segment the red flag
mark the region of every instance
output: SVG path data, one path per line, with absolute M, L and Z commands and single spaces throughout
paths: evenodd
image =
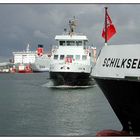
M 106 13 L 107 23 L 107 42 L 116 32 L 115 26 L 112 24 L 112 21 L 109 15 L 107 14 L 109 13 Z M 105 27 L 102 32 L 102 36 L 105 40 L 105 33 L 106 35 L 105 31 Z

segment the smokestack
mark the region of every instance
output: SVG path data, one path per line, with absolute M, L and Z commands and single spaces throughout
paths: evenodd
M 38 43 L 37 54 L 40 56 L 42 56 L 44 52 L 43 45 L 39 44 Z

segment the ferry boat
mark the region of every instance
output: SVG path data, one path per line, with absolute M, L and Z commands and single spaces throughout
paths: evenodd
M 48 54 L 44 52 L 43 45 L 38 45 L 38 47 L 36 51 L 30 51 L 30 47 L 28 43 L 26 50 L 27 51 L 13 52 L 14 58 L 14 64 L 18 72 L 20 70 L 18 69 L 23 69 L 23 66 L 25 71 L 26 66 L 29 67 L 30 65 L 30 69 L 34 72 L 39 72 L 48 71 L 49 69 L 50 57 L 48 57 Z M 21 66 L 22 64 L 22 68 Z
M 50 77 L 54 82 L 54 86 L 61 85 L 80 86 L 88 85 L 90 80 L 90 75 L 92 71 L 93 66 L 91 53 L 92 51 L 90 50 L 92 50 L 90 46 L 88 46 L 88 40 L 87 36 L 83 35 L 84 34 L 79 34 L 75 32 L 76 24 L 76 18 L 72 19 L 69 22 L 70 31 L 67 33 L 66 29 L 64 29 L 65 33 L 61 35 L 56 35 L 55 38 L 56 42 L 57 40 L 58 45 L 53 47 L 52 50 L 52 57 L 50 65 L 50 72 L 49 70 Z
M 112 45 L 104 46 L 101 52 L 96 64 L 94 68 L 94 78 L 97 83 L 102 90 L 109 102 L 121 123 L 123 127 L 123 131 L 129 132 L 126 134 L 129 135 L 140 135 L 140 100 L 140 96 L 139 92 L 140 88 L 140 57 L 139 59 L 140 53 L 140 44 L 132 44 L 130 45 Z
M 140 44 L 117 45 L 108 45 L 106 44 L 102 49 L 98 58 L 95 66 L 93 71 L 94 73 L 93 75 L 95 80 L 99 86 L 102 90 L 104 94 L 114 111 L 121 123 L 123 128 L 121 131 L 111 130 L 105 130 L 98 133 L 97 132 L 97 136 L 139 136 L 140 134 L 140 93 L 139 95 L 140 87 Z M 106 11 L 107 13 L 107 9 L 106 7 Z

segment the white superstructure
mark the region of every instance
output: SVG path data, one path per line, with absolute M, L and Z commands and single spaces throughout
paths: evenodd
M 50 71 L 57 71 L 63 72 L 61 71 L 68 72 L 79 72 L 90 73 L 91 71 L 91 63 L 90 58 L 91 60 L 90 53 L 90 47 L 88 46 L 86 46 L 86 44 L 88 41 L 86 36 L 82 35 L 74 35 L 70 36 L 60 35 L 61 36 L 56 36 L 55 38 L 58 42 L 58 46 L 55 46 L 52 51 L 52 59 L 51 64 Z M 65 36 L 65 40 L 63 40 L 64 38 Z
M 14 64 L 19 64 L 17 63 L 23 64 L 25 64 L 28 63 L 26 64 L 30 63 L 34 63 L 35 61 L 35 59 L 36 51 L 30 51 L 29 49 L 29 45 L 28 43 L 26 50 L 27 51 L 13 52 L 14 58 Z

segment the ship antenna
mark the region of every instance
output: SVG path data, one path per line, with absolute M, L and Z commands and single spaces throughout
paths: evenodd
M 29 50 L 30 45 L 28 43 L 27 46 L 26 51 L 29 52 L 30 48 Z
M 74 32 L 76 27 L 76 20 L 74 15 L 74 18 L 70 20 L 69 21 L 70 33 L 70 35 L 72 35 L 76 32 Z
M 68 29 L 64 28 L 64 32 L 66 35 L 67 30 Z

